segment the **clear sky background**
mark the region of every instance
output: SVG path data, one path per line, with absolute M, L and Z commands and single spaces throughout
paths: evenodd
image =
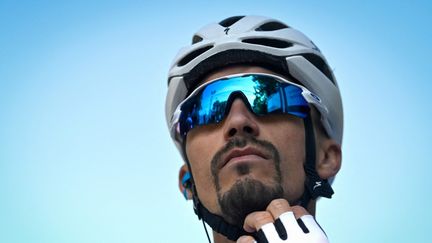
M 167 73 L 172 59 L 180 47 L 188 45 L 194 32 L 203 25 L 233 15 L 252 14 L 276 17 L 308 35 L 321 49 L 333 68 L 341 89 L 345 112 L 345 126 L 343 167 L 334 184 L 335 194 L 332 200 L 323 199 L 319 202 L 317 218 L 327 232 L 332 243 L 397 242 L 430 242 L 431 220 L 431 164 L 432 114 L 431 104 L 432 8 L 428 1 L 347 1 L 185 1 L 153 3 L 149 1 L 20 1 L 0 0 L 0 243 L 77 243 L 206 242 L 201 224 L 193 214 L 191 202 L 186 202 L 177 189 L 178 170 L 182 161 L 169 137 L 164 118 L 164 103 Z

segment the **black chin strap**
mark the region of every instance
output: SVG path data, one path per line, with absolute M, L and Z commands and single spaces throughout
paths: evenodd
M 306 174 L 305 189 L 299 203 L 302 207 L 307 208 L 308 203 L 312 200 L 317 198 L 320 196 L 330 198 L 334 193 L 328 180 L 320 178 L 316 170 L 316 151 L 315 138 L 311 116 L 309 115 L 304 119 L 305 135 L 306 157 L 306 161 L 304 165 L 304 169 Z M 193 198 L 194 210 L 197 215 L 199 220 L 202 220 L 208 224 L 214 231 L 223 235 L 230 240 L 235 241 L 242 235 L 251 235 L 251 233 L 246 232 L 241 228 L 226 222 L 221 216 L 211 213 L 199 200 L 193 177 L 193 175 L 188 158 L 185 159 L 191 173 L 192 190 Z M 183 146 L 183 152 L 186 158 L 185 143 Z
M 320 196 L 328 198 L 331 198 L 334 192 L 329 183 L 327 179 L 321 179 L 318 174 L 316 170 L 316 149 L 315 138 L 312 120 L 310 113 L 304 120 L 305 133 L 306 159 L 304 166 L 304 169 L 306 174 L 305 185 L 305 189 L 299 204 L 306 209 L 310 201 L 316 199 Z
M 240 236 L 245 235 L 250 235 L 252 234 L 243 230 L 243 228 L 230 224 L 223 219 L 222 217 L 212 213 L 201 204 L 199 200 L 196 197 L 194 200 L 194 208 L 195 212 L 198 216 L 198 218 L 206 222 L 214 231 L 223 235 L 229 239 L 229 240 L 236 241 Z

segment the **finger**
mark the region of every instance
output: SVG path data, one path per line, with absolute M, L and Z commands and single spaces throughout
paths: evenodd
M 293 212 L 295 217 L 297 220 L 298 225 L 304 233 L 309 233 L 309 230 L 307 226 L 306 226 L 301 218 L 306 215 L 310 215 L 305 208 L 304 208 L 300 206 L 293 206 L 292 209 Z
M 278 234 L 280 239 L 285 240 L 287 239 L 288 235 L 285 227 L 283 223 L 280 218 L 281 215 L 288 212 L 291 212 L 291 208 L 287 200 L 283 199 L 275 199 L 271 201 L 266 210 L 270 212 L 275 220 L 274 221 L 274 226 Z
M 280 239 L 280 236 L 275 227 L 273 223 L 269 223 L 262 226 L 261 229 L 258 230 L 256 235 L 259 242 L 268 242 L 269 239 Z
M 280 220 L 284 227 L 287 232 L 288 237 L 295 235 L 297 235 L 301 232 L 301 228 L 300 228 L 298 223 L 292 211 L 289 211 L 284 213 L 279 216 L 279 220 Z
M 275 199 L 273 200 L 272 200 L 268 206 L 267 205 L 266 211 L 270 212 L 274 219 L 280 218 L 279 217 L 280 215 L 288 211 L 292 211 L 290 206 L 287 200 L 283 199 Z
M 256 243 L 255 239 L 251 236 L 242 236 L 235 242 L 238 243 Z
M 271 214 L 269 212 L 265 211 L 257 211 L 259 212 L 254 212 L 248 215 L 245 219 L 243 228 L 248 232 L 252 232 L 257 231 L 264 225 L 269 223 L 273 223 L 273 218 Z
M 291 209 L 292 210 L 294 214 L 296 219 L 298 219 L 305 215 L 310 215 L 310 213 L 304 208 L 300 206 L 292 206 Z
M 319 236 L 324 239 L 326 239 L 327 238 L 324 231 L 322 229 L 316 221 L 312 215 L 305 215 L 300 218 L 301 222 L 302 221 L 309 231 L 310 232 L 314 232 L 314 234 Z

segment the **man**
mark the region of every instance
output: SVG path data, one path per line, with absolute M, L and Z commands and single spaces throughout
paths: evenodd
M 303 34 L 277 20 L 255 16 L 235 16 L 204 27 L 193 36 L 192 45 L 182 49 L 175 59 L 169 73 L 166 106 L 166 116 L 171 134 L 185 161 L 179 172 L 179 186 L 186 199 L 193 199 L 195 214 L 213 228 L 214 242 L 306 242 L 310 243 L 327 242 L 327 238 L 314 219 L 316 199 L 321 196 L 330 198 L 333 193 L 330 185 L 341 166 L 341 148 L 343 125 L 342 103 L 336 81 L 320 50 Z

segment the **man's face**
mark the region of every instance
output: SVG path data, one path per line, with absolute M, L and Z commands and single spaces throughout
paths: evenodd
M 188 132 L 186 143 L 186 150 L 199 197 L 202 203 L 212 212 L 221 215 L 229 222 L 241 226 L 246 215 L 251 212 L 264 209 L 273 198 L 284 198 L 293 203 L 302 196 L 305 176 L 303 165 L 305 158 L 305 141 L 303 120 L 289 115 L 271 115 L 259 117 L 250 112 L 241 99 L 237 99 L 233 102 L 228 114 L 223 121 L 218 124 L 208 125 L 197 127 Z M 253 66 L 234 66 L 217 71 L 209 75 L 204 82 L 224 76 L 238 73 L 253 72 L 277 74 L 267 69 Z

